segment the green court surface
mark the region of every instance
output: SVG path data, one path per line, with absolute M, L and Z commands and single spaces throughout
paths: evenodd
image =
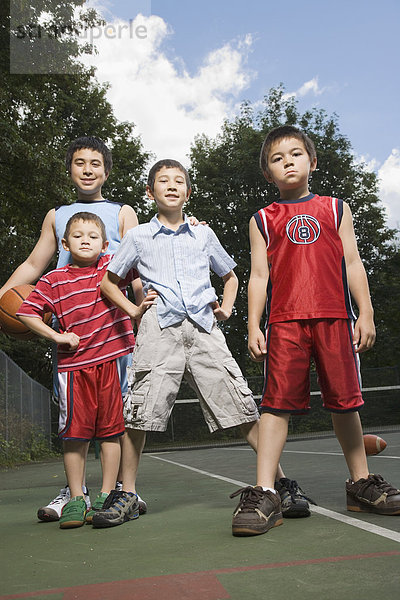
M 345 506 L 344 484 L 347 474 L 345 462 L 335 438 L 287 442 L 282 462 L 286 474 L 298 481 L 307 494 L 318 503 L 310 518 L 291 520 L 261 536 L 237 539 L 231 535 L 231 515 L 238 499 L 230 500 L 228 495 L 244 484 L 253 484 L 255 479 L 255 455 L 247 446 L 241 446 L 144 454 L 142 462 L 138 489 L 149 505 L 148 513 L 136 520 L 115 528 L 99 530 L 86 526 L 71 530 L 60 530 L 58 523 L 41 523 L 36 520 L 36 509 L 50 500 L 65 483 L 62 462 L 37 463 L 2 472 L 0 485 L 1 567 L 0 599 L 25 598 L 56 600 L 222 600 L 297 598 L 312 600 L 355 599 L 381 597 L 399 598 L 400 588 L 400 518 L 347 512 Z M 370 471 L 380 473 L 394 485 L 400 486 L 400 432 L 381 434 L 389 444 L 383 454 L 369 459 Z M 90 455 L 87 482 L 94 499 L 100 482 L 100 463 Z

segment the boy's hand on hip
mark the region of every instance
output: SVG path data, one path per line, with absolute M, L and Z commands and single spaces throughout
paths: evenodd
M 80 340 L 79 336 L 72 332 L 65 332 L 61 334 L 59 334 L 59 341 L 58 338 L 56 344 L 60 345 L 64 345 L 68 346 L 70 350 L 75 350 L 78 348 Z
M 146 296 L 143 300 L 138 306 L 134 305 L 134 308 L 130 314 L 131 320 L 140 322 L 140 319 L 145 312 L 153 305 L 158 295 L 156 291 L 150 288 Z
M 261 362 L 265 359 L 267 354 L 265 338 L 263 334 L 260 329 L 252 335 L 249 332 L 248 347 L 251 359 L 256 362 Z
M 218 321 L 224 321 L 229 319 L 232 313 L 231 311 L 227 311 L 221 306 L 220 305 L 218 301 L 216 301 L 211 304 L 215 316 Z
M 372 348 L 375 342 L 376 336 L 375 328 L 374 323 L 372 317 L 364 317 L 360 316 L 356 322 L 354 330 L 353 339 L 353 345 L 356 353 L 361 353 L 366 351 Z

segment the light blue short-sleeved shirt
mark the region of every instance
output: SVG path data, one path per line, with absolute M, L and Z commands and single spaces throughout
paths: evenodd
M 214 317 L 211 305 L 217 298 L 215 290 L 211 285 L 210 269 L 222 278 L 237 265 L 224 249 L 212 229 L 204 225 L 191 226 L 185 215 L 185 222 L 175 231 L 167 228 L 154 216 L 150 222 L 130 229 L 123 238 L 120 246 L 107 269 L 123 279 L 131 267 L 136 267 L 142 281 L 145 293 L 152 288 L 158 292 L 157 309 L 158 319 L 161 329 L 180 322 L 188 317 L 207 332 L 211 331 Z

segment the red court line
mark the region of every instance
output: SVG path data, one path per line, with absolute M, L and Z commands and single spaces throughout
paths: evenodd
M 384 552 L 341 556 L 301 560 L 275 563 L 271 563 L 260 565 L 219 569 L 208 571 L 208 573 L 222 574 L 258 570 L 264 570 L 268 569 L 289 567 L 296 566 L 300 566 L 316 564 L 340 562 L 347 561 L 391 556 L 400 556 L 400 551 L 390 551 Z
M 373 553 L 310 559 L 264 564 L 260 565 L 217 569 L 195 573 L 174 574 L 169 575 L 84 585 L 65 588 L 50 589 L 18 594 L 0 596 L 0 600 L 14 600 L 56 594 L 63 594 L 63 600 L 115 600 L 161 600 L 177 600 L 226 600 L 231 597 L 216 577 L 217 575 L 289 567 L 377 558 L 395 556 L 400 556 L 400 551 L 390 551 Z

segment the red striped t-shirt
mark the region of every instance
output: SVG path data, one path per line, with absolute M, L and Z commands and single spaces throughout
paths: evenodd
M 131 352 L 135 342 L 130 318 L 100 293 L 100 284 L 112 257 L 106 255 L 101 257 L 95 265 L 79 268 L 69 265 L 54 270 L 41 277 L 33 291 L 23 303 L 17 314 L 27 316 L 42 318 L 46 312 L 52 312 L 58 320 L 60 332 L 73 332 L 81 338 L 78 348 L 72 351 L 66 346 L 57 346 L 58 371 L 72 371 L 113 360 Z M 131 270 L 118 286 L 124 290 L 131 281 L 138 276 L 136 270 Z

